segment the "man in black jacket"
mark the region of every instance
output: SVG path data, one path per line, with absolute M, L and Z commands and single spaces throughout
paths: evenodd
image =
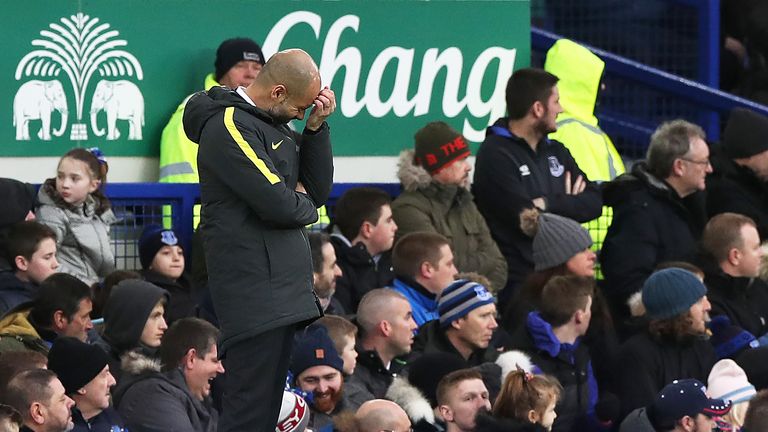
M 619 331 L 629 316 L 629 310 L 626 304 L 627 299 L 640 289 L 644 281 L 660 263 L 668 261 L 691 261 L 695 256 L 696 243 L 706 222 L 703 199 L 706 175 L 712 172 L 704 131 L 698 126 L 682 120 L 676 120 L 660 125 L 652 135 L 645 162 L 635 163 L 631 172 L 620 176 L 604 187 L 605 202 L 615 210 L 613 220 L 604 241 L 600 257 L 604 278 L 604 292 L 610 303 Z
M 473 191 L 477 205 L 508 264 L 508 276 L 506 288 L 499 293 L 499 303 L 502 310 L 513 291 L 527 275 L 533 271 L 532 239 L 524 234 L 519 227 L 519 216 L 522 209 L 536 207 L 583 223 L 601 215 L 602 199 L 597 186 L 588 179 L 563 144 L 546 138 L 547 134 L 556 131 L 556 117 L 561 111 L 556 76 L 542 70 L 526 68 L 516 71 L 508 82 L 506 92 L 508 118 L 500 119 L 488 129 L 486 137 L 477 154 Z
M 308 54 L 300 50 L 287 50 L 273 55 L 250 87 L 233 90 L 219 87 L 194 95 L 187 104 L 184 115 L 184 127 L 188 137 L 199 143 L 198 166 L 200 172 L 203 221 L 202 226 L 212 299 L 223 331 L 222 349 L 229 374 L 226 382 L 220 431 L 272 431 L 277 422 L 295 325 L 318 318 L 320 310 L 312 290 L 312 270 L 311 255 L 304 226 L 317 220 L 317 208 L 324 204 L 331 190 L 333 170 L 329 128 L 324 120 L 336 109 L 335 95 L 328 87 L 322 89 L 318 68 Z M 303 133 L 294 132 L 286 124 L 293 119 L 302 120 L 312 107 Z M 270 379 L 264 379 L 263 371 L 269 371 Z

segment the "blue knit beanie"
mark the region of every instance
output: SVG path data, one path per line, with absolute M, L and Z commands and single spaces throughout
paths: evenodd
M 305 329 L 305 331 L 296 338 L 293 349 L 290 371 L 298 378 L 301 373 L 310 368 L 316 366 L 329 366 L 341 372 L 343 369 L 343 361 L 337 352 L 331 339 L 325 327 L 319 324 L 313 324 Z
M 170 229 L 166 229 L 159 225 L 149 225 L 145 227 L 139 240 L 139 258 L 143 269 L 148 269 L 152 263 L 158 251 L 164 246 L 171 246 L 178 245 L 179 241 L 174 231 Z
M 642 289 L 642 301 L 646 309 L 647 316 L 652 319 L 667 319 L 678 315 L 686 311 L 706 294 L 706 288 L 701 280 L 695 275 L 689 271 L 677 268 L 668 268 L 653 273 L 645 282 Z
M 485 305 L 494 303 L 494 297 L 483 285 L 463 279 L 460 279 L 455 281 L 444 290 L 440 295 L 438 299 L 438 305 L 439 319 L 441 327 L 448 327 L 450 323 L 465 316 L 475 309 Z

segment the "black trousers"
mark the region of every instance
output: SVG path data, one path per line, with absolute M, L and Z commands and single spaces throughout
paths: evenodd
M 271 330 L 240 342 L 228 348 L 224 354 L 224 365 L 226 372 L 222 410 L 218 432 L 274 432 L 281 406 L 286 377 L 289 367 L 295 326 L 287 326 Z

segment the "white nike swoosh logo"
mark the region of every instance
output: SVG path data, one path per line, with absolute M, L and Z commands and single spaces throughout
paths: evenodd
M 273 150 L 277 150 L 283 142 L 283 140 L 278 141 L 280 142 L 274 143 L 274 141 L 271 145 Z

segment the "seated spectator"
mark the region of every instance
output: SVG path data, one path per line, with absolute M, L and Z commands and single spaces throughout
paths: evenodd
M 164 333 L 168 328 L 164 316 L 165 306 L 168 301 L 168 292 L 148 282 L 140 280 L 129 279 L 124 280 L 114 287 L 108 299 L 104 309 L 104 325 L 102 335 L 102 341 L 97 344 L 108 354 L 110 371 L 120 383 L 122 374 L 121 359 L 127 353 L 132 352 L 135 356 L 156 359 Z
M 393 283 L 393 288 L 408 299 L 413 315 L 413 319 L 419 327 L 429 321 L 436 320 L 439 316 L 436 297 L 453 282 L 455 277 L 458 272 L 454 264 L 454 258 L 448 239 L 437 233 L 425 232 L 415 232 L 402 237 L 394 247 L 392 257 L 393 267 L 396 277 Z
M 364 401 L 384 398 L 393 379 L 401 370 L 406 363 L 397 357 L 410 353 L 417 327 L 412 317 L 411 308 L 407 300 L 399 293 L 391 289 L 379 288 L 368 292 L 362 299 L 358 308 L 357 321 L 361 330 L 361 337 L 358 346 L 358 364 L 353 375 L 348 380 L 347 387 L 356 394 L 356 401 Z
M 386 393 L 386 398 L 393 401 L 403 408 L 409 416 L 415 432 L 440 432 L 445 430 L 445 424 L 438 409 L 437 394 L 437 387 L 441 379 L 449 373 L 467 367 L 466 362 L 454 354 L 435 352 L 422 355 L 409 364 L 408 373 L 396 376 Z
M 17 410 L 10 406 L 4 404 L 0 404 L 0 430 L 7 432 L 18 432 L 23 425 L 24 424 L 21 415 Z
M 113 432 L 121 429 L 124 425 L 120 416 L 110 405 L 110 390 L 116 383 L 114 377 L 110 374 L 107 355 L 99 348 L 69 337 L 59 337 L 54 343 L 49 353 L 48 367 L 51 371 L 55 372 L 65 389 L 66 394 L 75 401 L 76 406 L 72 408 L 72 419 L 75 426 L 73 432 Z
M 85 342 L 89 331 L 93 328 L 90 316 L 92 305 L 90 288 L 80 280 L 68 274 L 58 273 L 49 277 L 41 284 L 38 298 L 32 302 L 20 305 L 4 316 L 0 322 L 0 352 L 24 350 L 34 350 L 46 355 L 53 341 L 59 336 L 73 337 Z
M 562 394 L 562 388 L 555 378 L 544 375 L 533 375 L 521 369 L 508 373 L 500 393 L 493 405 L 493 416 L 485 415 L 477 416 L 477 432 L 508 431 L 550 431 L 557 416 L 555 408 Z
M 705 272 L 705 284 L 708 289 L 708 298 L 712 305 L 712 315 L 727 315 L 731 322 L 758 337 L 765 335 L 768 331 L 768 285 L 759 278 L 760 264 L 763 253 L 758 232 L 753 221 L 745 216 L 733 213 L 722 213 L 715 216 L 707 223 L 702 236 L 701 243 L 704 254 L 702 267 Z
M 126 372 L 130 371 L 131 375 L 125 375 L 126 383 L 119 386 L 114 395 L 116 407 L 124 419 L 129 430 L 138 432 L 147 431 L 171 431 L 216 432 L 218 422 L 218 415 L 210 400 L 210 381 L 225 371 L 218 356 L 217 346 L 220 332 L 208 322 L 195 318 L 183 318 L 174 323 L 165 334 L 160 351 L 161 368 L 154 362 L 128 362 Z
M 23 430 L 37 432 L 64 432 L 71 431 L 74 426 L 72 419 L 71 410 L 75 404 L 73 400 L 66 395 L 64 387 L 54 372 L 44 369 L 31 369 L 17 374 L 9 383 L 6 390 L 5 402 L 21 414 L 23 421 Z
M 754 432 L 768 430 L 768 390 L 761 390 L 750 402 L 749 407 L 746 414 L 743 428 L 740 430 L 743 432 Z
M 706 295 L 706 288 L 698 277 L 688 271 L 676 268 L 668 268 L 654 273 L 643 284 L 642 299 L 648 321 L 646 329 L 626 341 L 621 349 L 619 363 L 621 367 L 618 373 L 619 389 L 622 411 L 626 414 L 637 408 L 649 405 L 665 385 L 673 380 L 689 378 L 705 380 L 716 361 L 714 349 L 705 338 L 708 313 L 711 308 Z
M 311 395 L 310 407 L 312 412 L 308 427 L 315 431 L 321 431 L 334 425 L 332 417 L 348 409 L 349 403 L 344 396 L 344 383 L 342 375 L 343 362 L 336 351 L 324 327 L 317 325 L 311 325 L 295 340 L 291 362 L 290 371 L 295 379 L 294 384 L 302 391 Z
M 391 401 L 380 399 L 376 399 L 363 403 L 355 414 L 356 428 L 358 432 L 379 432 L 383 431 L 398 432 L 407 432 L 411 431 L 411 423 L 407 415 L 403 409 L 395 403 Z
M 476 418 L 478 414 L 490 412 L 491 408 L 488 391 L 483 382 L 480 373 L 471 369 L 461 369 L 448 374 L 440 380 L 437 389 L 437 399 L 439 412 L 446 425 L 445 432 L 474 432 L 476 427 Z
M 431 232 L 440 234 L 450 239 L 448 246 L 453 251 L 457 269 L 466 272 L 476 272 L 489 278 L 495 290 L 505 287 L 507 275 L 507 264 L 494 240 L 483 217 L 475 205 L 473 196 L 469 191 L 469 174 L 471 167 L 468 161 L 470 149 L 465 138 L 445 122 L 440 121 L 429 123 L 414 134 L 415 148 L 400 152 L 398 176 L 404 191 L 392 202 L 392 213 L 398 228 L 399 236 L 417 232 Z
M 528 354 L 535 366 L 534 371 L 552 375 L 562 384 L 564 390 L 556 408 L 558 415 L 551 430 L 558 431 L 577 430 L 576 425 L 589 423 L 593 417 L 598 397 L 597 383 L 593 373 L 589 349 L 581 342 L 590 325 L 592 300 L 594 291 L 594 280 L 572 276 L 555 276 L 547 283 L 542 292 L 539 310 L 529 313 L 526 324 L 511 336 L 510 345 Z
M 330 242 L 330 238 L 326 233 L 316 232 L 312 232 L 308 234 L 313 264 L 313 289 L 320 302 L 320 304 L 326 314 L 345 315 L 345 311 L 338 300 L 334 297 L 337 279 L 342 276 L 342 272 L 337 262 L 336 254 L 333 246 Z
M 496 321 L 496 309 L 493 296 L 480 284 L 461 279 L 456 281 L 443 291 L 438 300 L 439 320 L 430 321 L 421 328 L 413 344 L 413 351 L 420 353 L 444 352 L 453 354 L 468 362 L 469 366 L 476 366 L 486 362 L 494 362 L 500 351 L 491 342 L 498 325 Z
M 707 178 L 707 212 L 710 217 L 720 213 L 729 212 L 742 214 L 751 218 L 755 223 L 761 238 L 768 237 L 768 188 L 765 183 L 768 179 L 768 143 L 763 138 L 768 131 L 768 117 L 741 107 L 732 109 L 723 134 L 722 145 L 715 150 L 712 158 L 713 172 Z
M 717 399 L 709 399 L 705 393 L 705 386 L 700 381 L 693 379 L 682 379 L 673 381 L 661 389 L 657 395 L 644 407 L 635 410 L 621 423 L 620 432 L 652 432 L 656 431 L 691 432 L 710 432 L 715 426 L 714 417 L 726 415 L 730 410 L 730 402 Z
M 170 296 L 165 314 L 169 325 L 178 319 L 195 315 L 197 306 L 193 294 L 190 279 L 185 272 L 185 257 L 176 235 L 173 230 L 165 229 L 158 225 L 150 225 L 145 228 L 139 241 L 139 251 L 140 261 L 143 269 L 142 275 L 145 280 L 167 291 Z
M 289 391 L 284 391 L 283 398 L 277 424 L 275 430 L 277 432 L 305 432 L 310 418 L 309 408 L 303 398 Z
M 390 285 L 394 277 L 389 251 L 392 247 L 397 227 L 393 219 L 390 206 L 391 198 L 385 191 L 374 188 L 363 187 L 349 189 L 338 200 L 335 209 L 333 222 L 335 229 L 330 239 L 334 247 L 338 264 L 342 271 L 341 277 L 337 278 L 336 291 L 334 295 L 346 312 L 356 311 L 360 299 L 370 290 Z
M 0 270 L 0 317 L 18 305 L 32 300 L 37 296 L 40 284 L 49 276 L 55 273 L 59 266 L 56 256 L 56 234 L 48 227 L 34 221 L 24 221 L 9 227 L 4 242 L 4 256 L 11 267 L 7 270 Z
M 707 395 L 711 398 L 729 401 L 731 405 L 731 410 L 719 420 L 717 420 L 718 426 L 724 426 L 720 429 L 727 430 L 742 430 L 746 414 L 751 400 L 757 393 L 755 388 L 748 380 L 745 372 L 732 360 L 728 359 L 724 359 L 717 362 L 713 367 L 709 375 L 707 385 Z
M 46 180 L 38 192 L 39 206 L 36 213 L 38 221 L 52 228 L 57 238 L 57 258 L 61 266 L 59 271 L 73 275 L 90 285 L 114 271 L 115 263 L 109 238 L 109 226 L 116 221 L 109 201 L 103 192 L 106 182 L 108 166 L 99 149 L 74 148 L 65 154 L 58 163 L 57 176 Z
M 684 261 L 693 259 L 697 242 L 705 223 L 703 193 L 706 175 L 712 171 L 704 132 L 699 126 L 680 120 L 661 124 L 652 135 L 645 162 L 636 163 L 630 173 L 623 175 L 604 186 L 605 204 L 614 208 L 613 221 L 605 238 L 600 257 L 601 269 L 604 276 L 604 292 L 611 305 L 613 316 L 620 331 L 630 315 L 626 302 L 629 297 L 640 289 L 644 281 L 660 263 L 668 261 Z
M 342 317 L 331 315 L 327 315 L 317 320 L 315 323 L 321 325 L 326 328 L 329 336 L 332 341 L 337 352 L 343 361 L 343 372 L 345 376 L 349 376 L 353 374 L 356 369 L 358 354 L 355 348 L 358 329 L 353 323 Z

